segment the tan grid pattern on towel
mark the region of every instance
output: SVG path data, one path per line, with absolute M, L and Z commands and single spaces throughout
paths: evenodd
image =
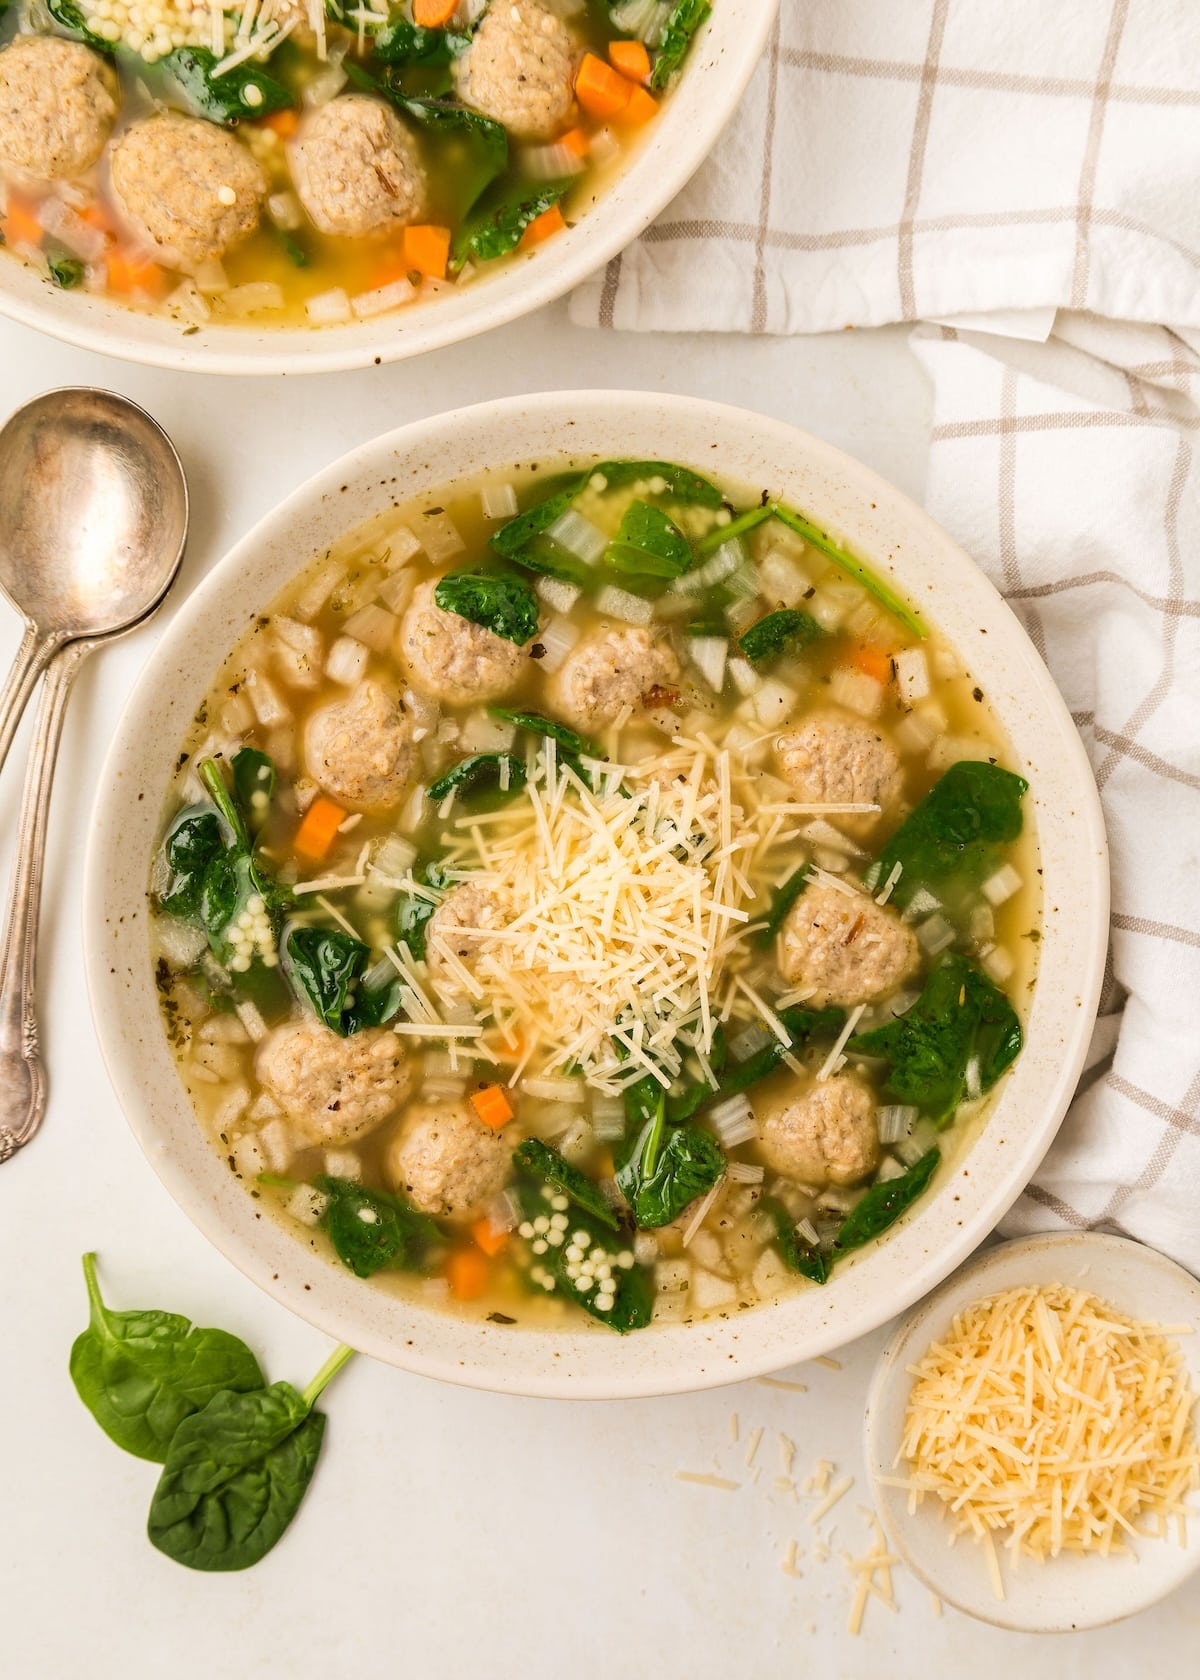
M 899 8 L 871 0 L 784 0 L 766 54 L 742 106 L 709 164 L 642 238 L 573 296 L 572 318 L 604 327 L 674 330 L 815 331 L 1000 308 L 1063 306 L 1118 318 L 1200 325 L 1200 9 L 1183 0 L 1059 0 L 912 0 Z
M 913 344 L 933 376 L 936 394 L 928 505 L 965 541 L 1007 596 L 1056 676 L 1091 755 L 1104 802 L 1113 854 L 1112 946 L 1094 1058 L 1059 1140 L 1008 1222 L 1011 1230 L 1043 1229 L 1047 1221 L 1120 1231 L 1150 1241 L 1200 1271 L 1200 722 L 1200 473 L 1191 434 L 1200 418 L 1200 356 L 1165 329 L 1123 329 L 1076 321 L 1083 348 L 1102 330 L 1109 331 L 1107 403 L 1095 403 L 1045 383 L 949 329 L 921 328 Z M 1105 514 L 1088 522 L 1097 492 L 1117 520 L 1130 507 L 1129 527 L 1105 537 Z M 1042 355 L 1068 368 L 1071 352 L 1052 343 Z M 1125 346 L 1144 351 L 1148 341 L 1162 352 L 1125 361 Z

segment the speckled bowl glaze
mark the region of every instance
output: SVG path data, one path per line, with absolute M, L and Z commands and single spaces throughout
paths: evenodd
M 477 277 L 469 286 L 372 320 L 317 330 L 216 324 L 185 332 L 186 323 L 132 311 L 96 295 L 63 290 L 19 262 L 0 256 L 0 313 L 79 347 L 132 361 L 176 369 L 234 375 L 316 373 L 396 361 L 452 344 L 516 319 L 567 293 L 635 240 L 682 189 L 706 157 L 736 109 L 762 53 L 778 8 L 778 0 L 719 0 L 688 58 L 686 70 L 663 112 L 634 151 L 631 162 L 583 204 L 575 225 L 544 245 Z
M 907 1371 L 950 1326 L 955 1315 L 977 1300 L 1018 1287 L 1059 1284 L 1088 1290 L 1128 1317 L 1200 1330 L 1200 1282 L 1170 1259 L 1139 1243 L 1104 1234 L 1075 1232 L 1034 1237 L 992 1246 L 965 1266 L 907 1317 L 882 1353 L 872 1380 L 864 1420 L 865 1457 L 877 1505 L 892 1548 L 931 1590 L 961 1611 L 997 1626 L 1029 1632 L 1073 1632 L 1114 1622 L 1149 1607 L 1200 1569 L 1200 1520 L 1191 1520 L 1183 1546 L 1175 1536 L 1138 1542 L 1135 1555 L 1087 1556 L 1064 1555 L 1040 1565 L 1026 1560 L 1014 1571 L 1001 1550 L 1005 1599 L 995 1599 L 982 1550 L 965 1538 L 949 1546 L 948 1528 L 933 1497 L 909 1514 L 906 1492 L 891 1485 L 912 1381 Z M 1193 1392 L 1200 1391 L 1200 1335 L 1177 1337 Z
M 1101 982 L 1107 928 L 1108 878 L 1102 821 L 1091 772 L 1064 703 L 1015 617 L 963 551 L 915 505 L 861 465 L 814 437 L 751 413 L 689 399 L 627 392 L 582 392 L 504 400 L 418 422 L 366 444 L 319 475 L 259 524 L 210 574 L 165 633 L 129 701 L 102 776 L 86 870 L 85 953 L 94 1015 L 110 1074 L 137 1138 L 173 1197 L 215 1245 L 272 1295 L 330 1334 L 381 1358 L 425 1374 L 507 1392 L 595 1398 L 667 1393 L 735 1381 L 831 1350 L 885 1322 L 935 1286 L 987 1235 L 1027 1181 L 1056 1131 L 1082 1065 Z M 360 521 L 465 474 L 570 456 L 668 458 L 773 492 L 805 510 L 860 552 L 952 640 L 989 696 L 1032 788 L 1027 806 L 1038 830 L 1044 873 L 1044 934 L 1024 1053 L 1003 1086 L 977 1142 L 906 1223 L 838 1270 L 829 1286 L 723 1320 L 658 1327 L 622 1339 L 590 1324 L 553 1333 L 465 1321 L 364 1285 L 258 1211 L 201 1134 L 163 1035 L 148 949 L 146 886 L 165 793 L 188 722 L 233 643 L 301 565 Z

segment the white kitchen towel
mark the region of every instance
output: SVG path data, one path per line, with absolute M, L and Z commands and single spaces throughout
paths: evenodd
M 1048 345 L 1020 345 L 929 326 L 918 329 L 912 343 L 934 384 L 932 448 L 926 501 L 930 511 L 980 562 L 1020 616 L 1067 699 L 1095 767 L 1111 846 L 1113 902 L 1110 957 L 1091 1063 L 1057 1141 L 1004 1227 L 1013 1233 L 1060 1226 L 1121 1231 L 1161 1249 L 1200 1275 L 1200 469 L 1194 448 L 1200 428 L 1200 336 L 1065 315 Z
M 712 157 L 646 234 L 571 297 L 571 319 L 594 326 L 671 331 L 813 332 L 983 312 L 1068 308 L 1116 319 L 1200 328 L 1200 2 L 1185 0 L 785 0 L 763 62 Z

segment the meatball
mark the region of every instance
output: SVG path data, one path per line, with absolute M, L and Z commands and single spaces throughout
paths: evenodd
M 501 124 L 519 139 L 549 140 L 563 129 L 573 104 L 572 78 L 577 42 L 567 25 L 534 0 L 497 0 L 489 8 L 468 49 L 455 63 L 458 94 L 465 102 Z
M 859 1078 L 851 1074 L 841 1074 L 816 1083 L 798 1099 L 767 1118 L 763 1123 L 760 1144 L 765 1163 L 775 1172 L 809 1186 L 820 1187 L 830 1184 L 844 1186 L 859 1183 L 873 1172 L 879 1158 L 879 1143 L 872 1092 Z
M 817 804 L 874 804 L 880 808 L 878 813 L 845 814 L 837 818 L 838 824 L 850 832 L 863 833 L 875 825 L 900 797 L 904 773 L 897 752 L 875 727 L 863 720 L 834 713 L 819 713 L 777 739 L 776 750 L 781 772 L 800 800 Z
M 314 1020 L 277 1027 L 263 1042 L 257 1054 L 257 1071 L 263 1085 L 314 1146 L 335 1146 L 352 1142 L 379 1126 L 408 1094 L 411 1079 L 397 1035 L 384 1028 L 365 1029 L 344 1038 Z
M 434 599 L 436 581 L 430 580 L 417 588 L 401 622 L 400 651 L 411 681 L 417 689 L 447 704 L 460 705 L 500 698 L 513 689 L 529 658 L 524 648 L 457 614 L 443 610 Z
M 813 1005 L 852 1005 L 885 997 L 914 972 L 918 961 L 918 946 L 912 931 L 891 908 L 877 905 L 869 896 L 817 882 L 804 888 L 783 924 L 780 941 L 780 969 L 787 980 L 798 987 L 813 987 Z
M 361 683 L 345 698 L 311 712 L 304 730 L 304 759 L 308 772 L 334 800 L 366 812 L 385 810 L 399 802 L 410 778 L 414 754 L 411 724 L 398 700 L 369 678 Z
M 50 36 L 20 38 L 0 53 L 0 165 L 43 180 L 71 178 L 85 172 L 97 161 L 107 142 L 118 111 L 118 83 L 111 66 L 84 45 Z
M 477 1119 L 466 1103 L 448 1103 L 417 1107 L 409 1113 L 399 1134 L 388 1145 L 385 1168 L 393 1186 L 408 1196 L 419 1209 L 437 1217 L 459 1220 L 477 1215 L 504 1186 L 510 1174 L 515 1128 L 494 1131 Z
M 627 705 L 635 705 L 655 688 L 670 688 L 679 681 L 679 666 L 670 646 L 655 643 L 645 628 L 608 628 L 584 638 L 574 647 L 549 687 L 554 705 L 564 716 L 581 727 L 612 721 Z
M 491 930 L 504 927 L 509 919 L 508 910 L 496 894 L 467 882 L 450 892 L 429 920 L 426 929 L 426 950 L 430 969 L 451 984 L 455 982 L 458 963 L 471 968 L 481 939 L 480 930 Z M 447 950 L 456 962 L 448 962 L 445 954 Z
M 415 141 L 393 111 L 369 95 L 349 94 L 333 99 L 308 115 L 287 153 L 298 195 L 313 224 L 325 234 L 353 237 L 412 222 L 422 213 L 427 182 Z
M 219 257 L 256 228 L 268 183 L 250 151 L 230 132 L 209 122 L 168 113 L 137 122 L 116 141 L 110 153 L 112 185 L 127 218 L 148 238 L 168 264 L 187 269 Z

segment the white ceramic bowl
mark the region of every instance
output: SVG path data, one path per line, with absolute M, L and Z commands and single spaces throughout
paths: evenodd
M 320 329 L 211 325 L 185 335 L 185 323 L 129 310 L 98 296 L 62 290 L 18 261 L 0 257 L 0 313 L 80 347 L 150 365 L 220 374 L 317 373 L 395 361 L 451 344 L 504 324 L 564 295 L 629 245 L 672 200 L 704 160 L 739 103 L 761 54 L 778 7 L 778 0 L 720 0 L 693 47 L 678 87 L 622 172 L 596 195 L 573 227 L 533 251 L 484 272 L 466 287 L 369 321 Z
M 85 937 L 92 1006 L 111 1076 L 136 1135 L 168 1189 L 211 1240 L 270 1293 L 328 1332 L 376 1356 L 427 1374 L 500 1390 L 591 1397 L 663 1393 L 734 1381 L 830 1350 L 881 1324 L 932 1288 L 986 1236 L 1029 1178 L 1058 1126 L 1080 1070 L 1098 995 L 1106 943 L 1108 886 L 1102 821 L 1090 769 L 1066 708 L 1016 619 L 972 562 L 921 510 L 865 468 L 814 437 L 751 413 L 690 399 L 624 392 L 583 392 L 505 400 L 424 420 L 366 444 L 311 481 L 244 538 L 202 584 L 163 636 L 126 709 L 102 777 L 87 865 Z M 1032 787 L 1028 806 L 1040 837 L 1046 906 L 1040 970 L 1023 1051 L 967 1160 L 883 1243 L 840 1267 L 830 1285 L 733 1319 L 650 1329 L 623 1339 L 588 1326 L 549 1334 L 473 1323 L 427 1310 L 359 1282 L 257 1211 L 200 1133 L 164 1039 L 148 954 L 146 876 L 179 746 L 196 707 L 235 640 L 299 567 L 357 522 L 462 475 L 534 460 L 562 460 L 568 453 L 672 459 L 777 493 L 847 540 L 949 635 L 990 697 Z
M 1173 1536 L 1139 1542 L 1134 1556 L 1063 1556 L 1040 1565 L 1025 1560 L 1016 1571 L 1000 1553 L 1005 1598 L 997 1601 L 980 1547 L 963 1538 L 950 1547 L 947 1527 L 933 1497 L 909 1514 L 906 1493 L 882 1480 L 897 1473 L 894 1466 L 912 1381 L 907 1371 L 948 1328 L 955 1314 L 981 1298 L 1025 1285 L 1060 1284 L 1087 1289 L 1129 1317 L 1200 1329 L 1200 1283 L 1177 1264 L 1148 1247 L 1126 1239 L 1090 1232 L 1037 1236 L 992 1247 L 963 1268 L 907 1318 L 883 1352 L 872 1380 L 864 1422 L 866 1459 L 879 1512 L 891 1546 L 932 1591 L 962 1611 L 1000 1627 L 1033 1632 L 1066 1632 L 1104 1625 L 1148 1608 L 1200 1568 L 1200 1515 L 1188 1524 L 1185 1546 Z M 1178 1337 L 1193 1391 L 1200 1394 L 1200 1333 Z

